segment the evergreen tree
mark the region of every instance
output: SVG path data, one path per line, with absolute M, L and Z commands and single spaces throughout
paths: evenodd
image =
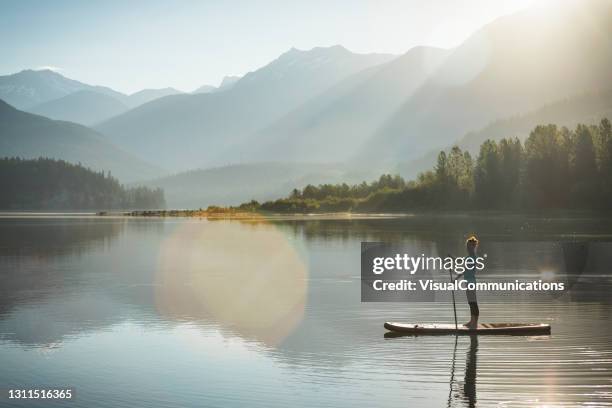
M 571 192 L 572 198 L 574 205 L 581 208 L 586 207 L 596 199 L 599 181 L 597 168 L 595 150 L 591 130 L 585 125 L 578 125 L 574 133 L 573 148 L 571 159 L 571 171 L 573 184 Z
M 500 198 L 499 196 L 501 179 L 500 174 L 500 163 L 496 141 L 486 140 L 481 146 L 474 172 L 474 184 L 476 205 L 482 208 L 497 208 Z
M 604 207 L 611 208 L 612 204 L 612 127 L 610 122 L 607 118 L 601 119 L 601 121 L 597 129 L 598 139 L 598 161 L 599 171 L 601 178 L 601 185 Z
M 519 184 L 521 176 L 521 171 L 523 159 L 523 149 L 519 139 L 502 139 L 498 146 L 500 161 L 501 185 L 499 189 L 501 196 L 501 205 L 504 207 L 514 207 L 521 201 L 519 196 L 520 188 Z
M 437 164 L 435 168 L 436 180 L 438 184 L 445 186 L 448 182 L 449 174 L 448 169 L 447 156 L 445 152 L 441 151 L 438 156 L 437 160 Z
M 525 178 L 524 182 L 527 201 L 528 206 L 540 208 L 563 208 L 567 206 L 568 190 L 568 167 L 567 148 L 557 127 L 553 124 L 544 126 L 537 126 L 530 134 L 525 144 Z

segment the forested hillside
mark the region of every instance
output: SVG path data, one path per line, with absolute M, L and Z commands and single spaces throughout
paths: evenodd
M 513 138 L 517 137 L 522 141 L 526 140 L 533 128 L 542 123 L 554 123 L 558 125 L 574 128 L 580 123 L 594 123 L 603 117 L 612 117 L 612 90 L 602 91 L 577 95 L 551 103 L 530 112 L 502 119 L 498 119 L 479 130 L 469 132 L 453 144 L 449 144 L 444 150 L 447 150 L 456 145 L 472 154 L 477 154 L 482 143 L 487 139 L 498 141 L 504 138 Z M 438 153 L 442 149 L 433 149 L 420 158 L 409 162 L 402 163 L 397 167 L 397 171 L 404 176 L 411 177 L 430 168 L 436 163 Z
M 607 210 L 612 209 L 612 128 L 609 119 L 604 119 L 597 125 L 580 124 L 573 130 L 552 124 L 535 126 L 524 144 L 517 138 L 505 138 L 500 141 L 486 140 L 480 147 L 479 154 L 475 159 L 467 152 L 456 146 L 448 152 L 440 152 L 434 169 L 420 174 L 416 180 L 408 182 L 399 176 L 383 175 L 378 181 L 350 186 L 346 184 L 308 186 L 301 190 L 295 189 L 289 197 L 259 204 L 255 201 L 243 204 L 239 209 L 244 210 L 298 213 L 303 212 L 348 211 L 370 212 L 445 209 L 492 209 L 515 210 L 548 209 L 588 209 Z
M 58 121 L 21 111 L 0 100 L 0 157 L 19 157 L 27 159 L 33 159 L 43 157 L 65 160 L 72 163 L 83 163 L 87 166 L 98 171 L 110 171 L 123 181 L 128 182 L 152 178 L 160 175 L 163 170 L 156 166 L 145 162 L 119 149 L 105 140 L 103 136 L 87 127 L 70 122 Z
M 144 187 L 125 188 L 112 176 L 103 172 L 96 172 L 82 166 L 71 164 L 65 161 L 42 158 L 31 160 L 26 160 L 18 158 L 2 158 L 0 162 L 0 209 L 7 210 L 46 210 L 53 209 L 60 210 L 102 209 L 161 208 L 165 207 L 165 203 L 163 190 L 159 189 L 154 190 Z

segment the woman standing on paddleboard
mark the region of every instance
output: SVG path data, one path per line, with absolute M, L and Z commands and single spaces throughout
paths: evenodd
M 466 240 L 466 246 L 468 257 L 473 259 L 470 263 L 471 267 L 466 266 L 466 270 L 463 275 L 463 279 L 469 283 L 476 283 L 476 279 L 475 274 L 476 270 L 475 266 L 476 258 L 476 253 L 479 243 L 479 242 L 476 236 L 472 235 Z M 466 290 L 467 299 L 469 304 L 471 317 L 469 322 L 463 325 L 470 328 L 477 328 L 479 316 L 479 309 L 477 301 L 476 290 Z

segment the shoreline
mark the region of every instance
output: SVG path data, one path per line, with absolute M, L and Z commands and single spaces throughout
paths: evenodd
M 166 218 L 170 217 L 181 218 L 233 219 L 239 220 L 260 219 L 302 219 L 306 220 L 329 219 L 383 219 L 431 216 L 440 217 L 468 217 L 472 216 L 483 217 L 505 217 L 553 218 L 612 217 L 612 213 L 605 211 L 581 210 L 518 211 L 500 210 L 461 210 L 451 211 L 447 210 L 435 211 L 391 212 L 326 212 L 304 213 L 283 213 L 252 211 L 242 211 L 230 209 L 221 211 L 217 210 L 201 209 L 192 210 L 184 209 L 172 209 L 170 210 L 143 210 L 121 211 L 97 211 L 93 215 L 101 217 L 112 216 L 143 218 Z
M 363 213 L 341 212 L 317 213 L 279 213 L 257 212 L 233 211 L 182 210 L 137 210 L 135 211 L 100 211 L 95 213 L 96 216 L 114 216 L 156 218 L 166 218 L 170 217 L 183 218 L 231 219 L 239 220 L 274 219 L 280 220 L 287 219 L 306 219 L 310 220 L 325 219 L 371 219 L 400 218 L 416 216 L 420 214 L 414 213 Z

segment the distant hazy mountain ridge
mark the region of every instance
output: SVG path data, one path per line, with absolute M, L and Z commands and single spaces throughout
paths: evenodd
M 80 90 L 57 99 L 42 103 L 29 109 L 30 112 L 53 119 L 69 121 L 89 126 L 116 115 L 127 111 L 129 108 L 117 98 L 104 94 L 89 90 Z
M 84 83 L 67 78 L 56 72 L 49 70 L 25 70 L 12 75 L 0 76 L 0 99 L 4 100 L 17 108 L 58 120 L 67 120 L 86 125 L 93 125 L 135 107 L 161 97 L 181 93 L 174 88 L 152 89 L 147 89 L 128 95 L 122 93 L 107 87 L 89 85 Z
M 0 157 L 11 157 L 32 158 L 45 157 L 64 160 L 74 163 L 81 163 L 95 170 L 111 171 L 113 175 L 124 181 L 133 181 L 155 177 L 162 174 L 162 170 L 156 166 L 147 163 L 121 150 L 104 140 L 102 135 L 86 127 L 73 123 L 53 120 L 40 116 L 20 111 L 0 100 Z
M 372 67 L 350 76 L 281 118 L 270 126 L 263 129 L 233 151 L 226 152 L 228 158 L 239 149 L 253 160 L 273 160 L 278 157 L 282 157 L 286 160 L 293 160 L 324 163 L 348 160 L 364 142 L 398 110 L 403 102 L 412 95 L 446 58 L 450 51 L 430 47 L 415 47 L 403 55 L 387 63 Z
M 211 204 L 238 204 L 249 199 L 266 200 L 285 195 L 294 188 L 329 181 L 340 182 L 345 180 L 345 170 L 342 165 L 332 164 L 323 165 L 289 162 L 267 162 L 250 164 L 225 166 L 216 168 L 194 170 L 140 183 L 152 188 L 160 188 L 164 190 L 168 207 L 173 208 L 197 208 L 201 206 L 205 207 Z
M 58 73 L 50 70 L 24 70 L 18 73 L 10 75 L 0 76 L 0 99 L 19 109 L 29 109 L 39 104 L 63 97 L 72 93 L 83 90 L 87 90 L 111 96 L 120 99 L 122 94 L 109 88 L 105 87 L 88 85 L 65 77 Z
M 337 46 L 326 48 L 317 48 L 307 51 L 292 49 L 267 65 L 242 77 L 228 91 L 189 95 L 180 95 L 156 100 L 113 118 L 95 127 L 123 149 L 176 170 L 225 164 L 251 160 L 247 153 L 243 158 L 240 151 L 236 151 L 230 156 L 221 155 L 231 147 L 239 146 L 258 130 L 272 123 L 299 106 L 349 76 L 362 70 L 391 60 L 393 56 L 382 54 L 354 54 L 342 47 Z
M 229 90 L 240 78 L 239 76 L 225 76 L 218 87 L 211 85 L 203 85 L 198 88 L 192 92 L 192 94 L 205 93 L 209 93 Z

